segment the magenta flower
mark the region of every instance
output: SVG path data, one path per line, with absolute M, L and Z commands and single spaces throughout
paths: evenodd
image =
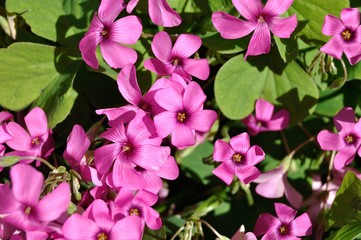
M 156 58 L 147 59 L 144 63 L 145 68 L 156 73 L 161 76 L 166 76 L 175 73 L 181 76 L 187 81 L 191 81 L 193 75 L 201 80 L 206 80 L 210 73 L 209 63 L 207 59 L 189 59 L 201 46 L 202 44 L 200 37 L 190 34 L 180 34 L 172 48 L 172 40 L 167 32 L 162 31 L 156 34 L 153 39 L 151 47 Z
M 43 184 L 44 178 L 42 174 L 29 165 L 23 164 L 17 164 L 11 168 L 10 173 L 12 187 L 6 184 L 0 186 L 0 214 L 6 214 L 3 221 L 25 231 L 45 230 L 47 223 L 57 219 L 62 214 L 67 210 L 71 197 L 70 188 L 68 183 L 62 183 L 53 191 L 39 200 Z M 28 183 L 31 179 L 31 184 Z
M 120 44 L 135 44 L 140 37 L 142 30 L 142 26 L 140 20 L 135 16 L 128 16 L 121 18 L 114 22 L 118 15 L 125 7 L 123 0 L 102 0 L 97 13 L 92 20 L 88 31 L 79 43 L 79 47 L 84 60 L 88 65 L 94 69 L 97 69 L 99 65 L 96 56 L 96 48 L 99 44 L 101 52 L 107 64 L 113 68 L 121 68 L 128 64 L 134 64 L 137 59 L 137 54 L 135 50 Z
M 141 240 L 142 236 L 141 225 L 141 220 L 134 216 L 129 216 L 119 220 L 112 219 L 112 214 L 104 201 L 98 199 L 93 202 L 82 215 L 75 213 L 65 222 L 62 229 L 65 239 L 70 240 L 98 240 L 102 239 L 113 240 L 126 239 L 137 240 Z
M 335 126 L 338 132 L 338 135 L 328 130 L 322 130 L 317 136 L 317 140 L 322 150 L 332 150 L 339 151 L 336 155 L 334 161 L 334 168 L 337 170 L 341 170 L 345 165 L 349 165 L 353 160 L 355 156 L 356 152 L 361 156 L 360 143 L 361 145 L 361 121 L 355 122 L 355 114 L 352 108 L 348 107 L 345 107 L 338 112 L 333 118 Z
M 245 229 L 243 225 L 241 225 L 241 226 L 237 231 L 232 237 L 231 240 L 257 240 L 256 235 L 255 237 L 254 233 L 250 232 L 245 233 Z
M 156 230 L 162 226 L 162 221 L 158 212 L 151 207 L 157 202 L 158 196 L 154 194 L 150 193 L 146 191 L 138 191 L 135 195 L 129 190 L 123 187 L 119 192 L 114 202 L 114 212 L 115 216 L 121 218 L 129 216 L 135 216 L 141 219 L 143 223 L 142 226 L 144 226 L 144 222 L 150 229 Z
M 154 96 L 156 101 L 165 111 L 156 115 L 154 118 L 154 122 L 158 134 L 162 139 L 171 134 L 171 143 L 176 147 L 181 148 L 194 145 L 196 142 L 196 131 L 203 132 L 208 132 L 218 116 L 214 110 L 203 110 L 203 105 L 206 99 L 206 96 L 199 85 L 195 82 L 190 82 L 183 92 L 182 94 L 174 88 L 170 87 L 158 90 Z
M 67 145 L 63 155 L 71 167 L 81 175 L 85 181 L 92 181 L 95 185 L 100 186 L 102 185 L 100 178 L 96 169 L 88 163 L 85 155 L 90 145 L 90 141 L 82 127 L 79 125 L 74 125 L 72 131 L 69 136 L 67 140 Z
M 166 27 L 171 27 L 178 26 L 181 22 L 182 20 L 178 13 L 172 9 L 169 5 L 166 0 L 148 0 L 148 2 L 149 16 L 154 24 Z M 126 9 L 128 13 L 131 13 L 136 6 L 138 4 L 139 0 L 130 0 L 128 4 L 127 5 L 127 9 Z
M 6 126 L 6 130 L 13 138 L 7 141 L 5 143 L 15 151 L 9 153 L 10 155 L 25 156 L 43 157 L 44 158 L 48 157 L 52 152 L 54 150 L 52 134 L 48 127 L 47 119 L 44 111 L 40 108 L 36 107 L 29 112 L 24 118 L 26 126 L 28 131 L 27 131 L 17 123 L 13 122 L 9 122 Z
M 302 201 L 302 195 L 294 189 L 287 179 L 287 171 L 285 171 L 283 165 L 267 172 L 261 173 L 259 177 L 253 181 L 256 183 L 259 183 L 255 189 L 256 193 L 263 197 L 272 199 L 276 198 L 280 198 L 285 195 L 286 198 L 292 207 L 296 208 L 300 208 Z
M 265 154 L 263 150 L 257 145 L 250 147 L 250 141 L 248 133 L 242 133 L 230 139 L 230 143 L 225 142 L 222 140 L 217 140 L 214 147 L 213 159 L 218 162 L 222 162 L 217 168 L 212 171 L 215 175 L 225 182 L 228 186 L 232 181 L 235 174 L 243 184 L 247 184 L 254 180 L 259 176 L 260 172 L 254 165 L 255 165 L 265 159 Z
M 136 171 L 136 169 L 147 169 L 156 171 L 161 169 L 163 165 L 170 155 L 170 151 L 169 147 L 160 147 L 161 139 L 148 130 L 152 123 L 150 119 L 146 116 L 144 112 L 139 111 L 136 116 L 126 127 L 122 124 L 109 129 L 100 136 L 112 142 L 112 143 L 101 147 L 95 150 L 94 154 L 95 158 L 95 165 L 100 174 L 104 175 L 110 172 L 112 167 L 111 176 L 114 186 L 125 186 L 131 189 L 143 189 L 146 187 L 146 183 Z
M 254 136 L 261 132 L 270 131 L 278 131 L 287 128 L 289 123 L 289 112 L 286 110 L 280 110 L 274 114 L 274 105 L 263 99 L 257 99 L 255 106 L 255 116 L 252 114 L 241 120 L 247 126 L 249 134 L 252 136 Z
M 320 50 L 334 57 L 334 58 L 341 59 L 343 51 L 352 66 L 361 60 L 361 38 L 360 15 L 360 11 L 356 8 L 346 8 L 341 11 L 341 20 L 332 15 L 326 15 L 325 18 L 324 24 L 322 29 L 322 33 L 328 36 L 333 36 Z
M 287 11 L 293 2 L 293 0 L 268 0 L 264 7 L 261 0 L 232 0 L 233 4 L 238 11 L 246 20 L 242 20 L 223 12 L 215 12 L 212 16 L 212 21 L 215 27 L 224 39 L 235 39 L 244 37 L 253 31 L 255 31 L 250 41 L 249 46 L 245 55 L 245 59 L 249 56 L 253 56 L 267 53 L 270 51 L 271 43 L 271 38 L 270 31 L 279 38 L 289 38 L 292 33 L 295 29 L 297 25 L 297 19 L 295 15 L 285 18 L 277 17 Z
M 297 211 L 282 203 L 274 203 L 275 207 L 277 218 L 271 215 L 266 213 L 259 216 L 256 222 L 254 230 L 255 235 L 257 236 L 265 234 L 262 238 L 262 240 L 272 240 L 274 239 L 287 240 L 300 239 L 298 237 L 310 235 L 312 234 L 312 224 L 307 213 L 305 213 L 296 218 Z

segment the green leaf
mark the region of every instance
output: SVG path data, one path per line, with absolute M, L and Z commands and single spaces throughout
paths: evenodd
M 361 221 L 357 221 L 346 225 L 343 227 L 333 235 L 326 239 L 329 240 L 352 240 L 361 235 Z
M 15 43 L 6 49 L 0 49 L 0 90 L 0 105 L 10 110 L 17 111 L 26 107 L 43 93 L 49 96 L 51 91 L 54 96 L 55 92 L 49 89 L 44 92 L 47 87 L 54 86 L 58 83 L 65 82 L 74 77 L 79 62 L 70 58 L 71 50 L 62 48 L 57 48 L 45 45 L 30 43 Z M 65 95 L 67 89 L 63 87 L 59 87 Z M 72 96 L 75 92 L 69 92 L 68 95 Z M 45 95 L 40 98 L 44 99 Z
M 347 224 L 357 221 L 361 221 L 361 182 L 353 172 L 348 171 L 344 177 L 343 181 L 340 188 L 337 192 L 336 197 L 330 210 L 328 217 L 328 227 L 341 227 Z
M 224 39 L 217 33 L 209 32 L 202 37 L 202 41 L 203 45 L 209 48 L 222 54 L 233 54 L 242 51 L 247 48 L 249 40 L 249 37 L 246 37 L 234 40 Z
M 361 80 L 361 62 L 359 62 L 356 64 L 352 66 L 350 65 L 348 61 L 345 62 L 345 63 L 347 67 L 348 79 L 356 79 Z
M 167 239 L 166 234 L 166 230 L 164 225 L 158 230 L 152 230 L 147 227 L 145 229 L 144 234 L 142 239 L 145 240 L 165 240 Z
M 321 44 L 329 40 L 329 37 L 325 36 L 322 32 L 322 28 L 326 14 L 330 14 L 339 18 L 341 10 L 345 8 L 349 7 L 349 0 L 316 0 L 318 1 L 310 0 L 295 0 L 291 6 L 288 10 L 288 14 L 290 15 L 296 14 L 298 21 L 298 26 L 304 26 L 301 30 L 298 35 L 302 37 L 303 40 L 316 42 Z
M 282 39 L 275 36 L 274 35 L 275 42 L 282 58 L 284 62 L 290 62 L 296 59 L 297 59 L 298 51 L 298 46 L 296 38 L 293 36 L 290 38 L 286 39 L 282 38 Z
M 40 1 L 36 0 L 6 0 L 6 8 L 8 12 L 22 13 L 22 16 L 31 27 L 32 32 L 40 36 L 53 41 L 61 43 L 68 46 L 77 46 L 79 41 L 83 34 L 78 34 L 84 32 L 88 29 L 90 20 L 98 6 L 97 1 L 77 0 L 69 0 L 65 1 L 53 0 Z
M 214 145 L 207 141 L 199 145 L 194 148 L 189 148 L 184 151 L 187 151 L 182 153 L 185 155 L 189 151 L 194 150 L 186 156 L 180 156 L 179 155 L 180 163 L 181 167 L 185 172 L 185 174 L 192 178 L 201 182 L 205 185 L 209 183 L 209 177 L 213 176 L 212 171 L 215 167 L 208 165 L 203 164 L 203 158 L 210 156 L 213 152 L 213 146 Z
M 314 111 L 319 93 L 317 87 L 312 79 L 297 63 L 293 62 L 286 65 L 281 63 L 280 56 L 275 56 L 274 52 L 267 55 L 259 56 L 252 58 L 248 61 L 244 61 L 243 56 L 239 55 L 229 60 L 221 67 L 216 76 L 215 83 L 215 97 L 218 105 L 225 116 L 234 120 L 238 120 L 243 118 L 252 113 L 256 99 L 263 98 L 275 104 L 281 104 L 290 111 L 291 117 L 291 124 L 302 120 Z
M 5 156 L 0 158 L 0 167 L 9 167 L 15 164 L 20 161 L 20 158 L 17 156 Z

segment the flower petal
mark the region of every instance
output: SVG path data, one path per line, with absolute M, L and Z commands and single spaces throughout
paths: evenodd
M 10 169 L 10 173 L 12 185 L 12 191 L 16 199 L 22 203 L 26 205 L 33 206 L 37 204 L 39 199 L 43 183 L 44 178 L 42 174 L 32 167 L 28 165 L 24 164 L 17 164 Z M 29 184 L 29 179 L 31 179 L 31 184 Z
M 158 212 L 152 208 L 148 207 L 145 207 L 144 209 L 143 207 L 144 215 L 143 217 L 146 223 L 146 224 L 150 229 L 155 230 L 160 229 L 162 225 L 162 221 Z
M 48 134 L 48 127 L 47 118 L 44 111 L 41 108 L 38 107 L 34 108 L 25 116 L 24 120 L 28 129 L 30 136 L 35 137 L 41 136 L 47 134 Z
M 265 156 L 265 154 L 261 147 L 255 145 L 248 149 L 246 154 L 244 164 L 249 165 L 255 165 L 264 160 Z
M 192 146 L 196 143 L 195 136 L 195 131 L 193 130 L 185 124 L 180 123 L 176 123 L 175 127 L 172 133 L 171 140 L 172 145 L 173 145 L 179 148 L 185 147 Z
M 233 150 L 238 153 L 245 154 L 247 154 L 246 153 L 250 147 L 250 139 L 248 133 L 242 133 L 238 135 L 231 138 L 230 140 L 230 144 Z
M 112 226 L 111 231 L 109 234 L 109 240 L 116 240 L 120 239 L 129 240 L 134 240 L 141 239 L 142 237 L 142 223 L 140 218 L 135 216 L 128 216 L 118 221 Z
M 156 115 L 154 118 L 154 123 L 156 127 L 159 137 L 164 138 L 168 136 L 174 129 L 177 122 L 176 118 L 176 114 L 173 112 L 169 112 L 165 111 Z
M 6 125 L 6 129 L 8 132 L 13 138 L 5 143 L 14 150 L 23 151 L 31 150 L 32 149 L 31 138 L 25 129 L 24 129 L 18 124 L 14 122 L 10 122 Z
M 264 14 L 266 14 L 270 16 L 278 16 L 286 12 L 290 6 L 291 6 L 294 1 L 295 0 L 268 0 L 264 7 L 263 11 L 261 12 Z
M 153 39 L 151 46 L 152 50 L 154 54 L 161 62 L 166 63 L 170 63 L 172 60 L 172 42 L 170 37 L 168 33 L 164 31 L 161 31 L 156 34 Z
M 285 187 L 282 179 L 282 175 L 276 175 L 274 178 L 267 181 L 261 183 L 257 185 L 256 189 L 255 189 L 257 193 L 258 194 L 266 198 L 279 198 L 283 196 L 284 195 Z M 257 180 L 253 181 L 256 182 L 257 182 Z M 259 175 L 262 176 L 262 175 L 263 174 Z
M 156 73 L 161 76 L 166 76 L 171 74 L 174 70 L 174 66 L 170 63 L 165 64 L 163 62 L 156 58 L 149 58 L 151 59 L 146 59 L 144 63 L 144 67 L 148 70 Z
M 260 174 L 260 172 L 256 167 L 252 166 L 236 166 L 235 169 L 235 173 L 239 179 L 239 180 L 245 184 L 247 184 L 251 182 L 257 178 Z
M 115 161 L 112 174 L 113 181 L 115 186 L 123 186 L 129 188 L 130 190 L 134 190 L 145 189 L 147 186 L 146 181 L 140 176 L 137 173 L 131 165 L 129 161 L 119 159 Z
M 163 108 L 169 111 L 176 113 L 183 110 L 183 99 L 181 95 L 177 90 L 172 87 L 168 87 L 168 88 L 161 89 L 156 92 L 154 96 L 155 101 Z
M 92 203 L 83 214 L 83 216 L 85 216 L 89 218 L 90 219 L 94 220 L 97 225 L 102 231 L 109 232 L 111 229 L 112 225 L 114 225 L 114 222 L 111 217 L 109 209 L 107 205 L 104 201 L 100 199 L 95 199 Z
M 175 159 L 173 156 L 169 156 L 165 162 L 164 163 L 160 170 L 156 172 L 156 175 L 162 178 L 164 178 L 170 180 L 176 180 L 174 179 L 178 178 L 179 172 L 179 168 Z
M 225 142 L 222 140 L 218 139 L 215 143 L 213 155 L 213 159 L 216 161 L 221 162 L 231 160 L 233 155 L 235 154 L 235 152 L 231 147 L 229 143 Z
M 344 8 L 341 12 L 341 19 L 343 24 L 346 28 L 351 30 L 354 31 L 360 26 L 360 13 L 358 9 L 356 8 Z
M 70 188 L 69 184 L 64 182 L 54 189 L 51 193 L 47 195 L 42 199 L 41 199 L 36 207 L 36 216 L 38 220 L 45 222 L 49 222 L 55 220 L 64 213 L 67 209 L 71 199 L 71 195 Z
M 234 164 L 230 161 L 226 161 L 222 163 L 211 172 L 215 175 L 228 185 L 230 185 L 234 177 L 235 173 L 235 169 Z
M 137 79 L 135 67 L 134 65 L 126 65 L 120 72 L 117 78 L 117 82 L 119 91 L 126 100 L 130 103 L 134 105 L 137 105 L 141 100 L 142 96 L 141 91 L 138 84 Z
M 217 113 L 213 110 L 202 110 L 193 113 L 190 115 L 186 122 L 186 125 L 190 127 L 190 128 L 203 133 L 208 132 L 217 118 Z
M 361 60 L 361 45 L 359 42 L 355 42 L 355 43 L 350 44 L 346 44 L 344 47 L 344 50 L 345 54 L 349 61 L 352 66 Z
M 223 12 L 214 12 L 212 15 L 212 22 L 216 29 L 224 39 L 236 39 L 241 38 L 247 35 L 253 31 L 254 31 L 256 26 L 256 22 L 254 21 L 245 21 L 235 17 Z
M 341 59 L 341 58 L 343 51 L 343 43 L 342 38 L 338 35 L 336 35 L 330 39 L 324 46 L 322 46 L 320 50 L 325 53 L 328 54 L 337 59 Z
M 345 147 L 345 143 L 342 138 L 338 135 L 328 130 L 322 130 L 317 136 L 317 140 L 322 150 L 339 150 Z
M 285 188 L 285 194 L 286 198 L 292 207 L 296 208 L 298 209 L 301 205 L 303 198 L 301 194 L 294 189 L 292 185 L 288 182 L 287 177 L 285 174 L 283 177 L 283 181 Z
M 5 214 L 13 212 L 19 209 L 22 205 L 21 203 L 17 201 L 11 190 L 9 185 L 7 184 L 0 184 L 0 197 L 1 195 L 0 202 L 0 214 Z M 1 226 L 1 221 L 0 224 Z M 1 234 L 0 235 L 1 238 Z
M 130 0 L 127 5 L 126 10 L 129 14 L 132 12 L 137 5 L 139 1 L 140 0 Z
M 307 213 L 304 213 L 292 221 L 290 225 L 290 229 L 291 233 L 289 234 L 296 236 L 304 236 L 311 235 L 312 233 L 312 224 L 310 219 Z
M 266 23 L 259 23 L 256 28 L 254 33 L 251 38 L 247 51 L 245 55 L 245 59 L 249 56 L 253 56 L 268 53 L 270 50 L 271 44 L 271 40 L 270 31 Z
M 279 220 L 283 223 L 287 223 L 287 224 L 291 222 L 295 217 L 298 211 L 282 203 L 274 203 L 275 209 L 277 215 Z
M 206 96 L 198 83 L 194 82 L 190 82 L 187 87 L 186 87 L 184 92 L 182 101 L 184 108 L 184 110 L 190 113 L 196 112 L 201 110 L 206 99 Z
M 337 34 L 340 34 L 345 28 L 345 27 L 341 20 L 338 18 L 332 15 L 327 14 L 325 17 L 324 23 L 322 29 L 322 33 L 326 35 L 327 36 L 333 36 Z
M 276 229 L 281 223 L 277 218 L 269 214 L 265 213 L 266 214 L 261 214 L 256 221 L 255 225 L 254 230 L 255 235 L 258 236 L 266 233 Z M 275 239 L 277 239 L 276 237 Z
M 111 144 L 105 145 L 95 150 L 94 155 L 94 160 L 96 168 L 99 172 L 99 173 L 104 174 L 108 172 L 117 156 L 119 156 L 121 150 L 120 144 L 114 143 L 115 144 Z
M 356 120 L 354 110 L 350 107 L 344 107 L 333 117 L 334 124 L 338 132 L 353 130 Z
M 202 43 L 202 42 L 201 38 L 195 35 L 191 34 L 180 34 L 176 41 L 172 50 L 172 56 L 175 57 L 183 59 L 189 58 L 191 56 L 201 47 Z
M 65 222 L 62 228 L 62 232 L 65 238 L 70 240 L 95 239 L 100 230 L 97 226 L 94 221 L 91 220 L 76 213 L 75 213 L 69 217 Z
M 121 18 L 112 24 L 109 30 L 110 34 L 109 35 L 109 40 L 113 42 L 118 42 L 124 44 L 135 44 L 138 40 L 140 38 L 142 31 L 142 26 L 141 22 L 139 18 L 135 16 L 128 16 Z
M 289 123 L 290 115 L 288 111 L 284 109 L 277 112 L 272 116 L 271 120 L 267 122 L 267 127 L 268 129 L 274 131 L 278 131 L 287 128 Z
M 85 132 L 81 126 L 76 124 L 73 128 L 68 138 L 67 143 L 66 149 L 64 153 L 64 158 L 68 160 L 72 159 L 79 163 L 85 154 L 90 144 L 90 141 L 87 136 Z
M 280 18 L 276 17 L 272 18 L 269 22 L 267 22 L 269 27 L 273 34 L 281 38 L 290 38 L 291 35 L 294 31 L 297 25 L 297 19 L 296 15 L 291 16 L 286 18 Z
M 116 18 L 117 18 L 119 14 L 126 6 L 126 5 L 123 0 L 102 0 L 98 9 L 98 16 L 100 20 L 101 21 L 106 24 L 108 25 L 113 23 Z
M 166 0 L 149 0 L 148 3 L 149 13 L 150 19 L 151 17 L 152 22 L 158 25 L 166 27 L 171 27 L 178 26 L 181 22 L 182 20 L 179 14 L 170 7 Z
M 186 59 L 182 60 L 182 66 L 184 71 L 189 74 L 200 79 L 201 80 L 207 80 L 207 77 L 208 79 L 210 73 L 210 69 L 209 64 L 207 59 Z
M 143 168 L 152 170 L 156 171 L 160 169 L 169 156 L 170 154 L 170 149 L 167 147 L 158 146 L 146 145 L 141 145 L 139 146 L 138 146 L 134 149 L 130 160 L 134 163 Z
M 136 62 L 137 58 L 137 54 L 135 50 L 118 44 L 119 43 L 109 41 L 107 40 L 103 40 L 100 44 L 101 53 L 102 53 L 104 59 L 110 67 L 115 68 L 122 68 L 127 65 L 129 64 L 133 64 Z
M 274 105 L 269 102 L 261 98 L 257 100 L 255 106 L 255 112 L 256 118 L 257 120 L 266 122 L 270 120 L 272 116 L 274 109 Z
M 263 4 L 262 4 L 261 0 L 232 0 L 232 2 L 235 7 L 242 16 L 248 20 L 255 20 L 260 14 L 263 8 Z
M 350 164 L 354 159 L 356 153 L 356 149 L 353 147 L 346 147 L 337 153 L 334 160 L 334 167 L 336 170 L 340 170 L 345 166 Z

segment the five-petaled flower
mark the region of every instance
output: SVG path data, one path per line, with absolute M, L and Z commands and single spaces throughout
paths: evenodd
M 267 53 L 270 51 L 271 43 L 271 38 L 270 31 L 279 38 L 289 38 L 292 33 L 295 29 L 297 25 L 297 19 L 295 15 L 285 18 L 277 17 L 284 13 L 290 7 L 294 0 L 268 0 L 264 7 L 261 0 L 232 0 L 233 4 L 238 11 L 246 20 L 242 20 L 223 12 L 214 12 L 212 16 L 212 21 L 215 27 L 224 39 L 235 39 L 243 37 L 254 31 L 254 33 L 250 41 L 249 46 L 245 55 L 245 59 L 249 56 L 253 56 Z
M 102 0 L 97 13 L 92 19 L 89 30 L 79 43 L 79 47 L 84 60 L 88 65 L 94 69 L 98 69 L 99 65 L 96 55 L 96 48 L 99 44 L 101 52 L 106 62 L 113 68 L 121 68 L 129 64 L 134 64 L 137 59 L 137 54 L 135 50 L 119 44 L 119 43 L 126 44 L 135 44 L 140 37 L 142 30 L 142 26 L 138 17 L 134 16 L 126 16 L 114 22 L 118 15 L 125 7 L 125 3 L 121 0 Z
M 215 144 L 213 156 L 214 160 L 218 162 L 222 162 L 217 168 L 213 170 L 213 173 L 222 180 L 228 185 L 232 182 L 234 175 L 235 175 L 245 184 L 247 184 L 254 180 L 260 175 L 260 171 L 254 166 L 265 158 L 265 152 L 257 145 L 250 147 L 250 141 L 248 133 L 242 133 L 230 139 L 230 143 L 225 142 L 222 140 L 217 140 Z
M 324 24 L 322 29 L 322 33 L 328 36 L 333 36 L 320 50 L 340 60 L 343 52 L 344 52 L 349 61 L 352 65 L 357 63 L 361 58 L 361 36 L 360 15 L 360 11 L 356 8 L 346 8 L 341 11 L 341 20 L 332 15 L 326 14 Z

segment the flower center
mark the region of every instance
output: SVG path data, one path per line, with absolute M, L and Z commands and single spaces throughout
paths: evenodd
M 243 156 L 241 154 L 237 153 L 232 156 L 232 160 L 237 163 L 241 163 L 243 159 Z
M 355 137 L 353 135 L 349 134 L 350 135 L 347 135 L 344 139 L 347 144 L 350 144 L 354 142 L 355 141 Z
M 279 229 L 280 234 L 284 235 L 288 233 L 288 228 L 286 226 L 282 225 Z
M 129 212 L 130 215 L 135 216 L 139 216 L 139 210 L 136 208 L 132 208 Z
M 31 213 L 31 207 L 29 206 L 25 208 L 24 212 L 27 216 L 28 215 Z
M 107 240 L 108 238 L 106 234 L 104 233 L 99 233 L 97 236 L 97 240 Z
M 38 137 L 34 137 L 36 138 L 32 139 L 31 143 L 34 145 L 38 146 L 39 144 L 40 146 L 40 142 Z
M 125 144 L 122 148 L 122 152 L 131 152 L 133 149 L 132 145 L 128 144 Z
M 173 66 L 175 66 L 179 65 L 180 61 L 179 59 L 174 59 L 172 63 L 173 63 Z
M 110 38 L 109 37 L 109 29 L 107 27 L 103 28 L 103 30 L 101 32 L 101 36 L 106 39 Z
M 179 112 L 177 115 L 177 120 L 182 123 L 186 120 L 186 114 L 183 112 Z
M 257 18 L 257 19 L 259 23 L 265 23 L 265 20 L 262 15 Z
M 346 30 L 342 32 L 342 38 L 345 40 L 350 40 L 351 36 L 352 38 L 352 33 L 348 30 Z

